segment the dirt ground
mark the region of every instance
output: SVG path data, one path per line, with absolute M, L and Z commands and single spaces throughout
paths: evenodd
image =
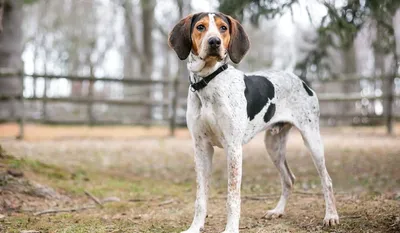
M 24 142 L 11 139 L 18 132 L 15 124 L 2 124 L 0 128 L 0 143 L 4 154 L 0 158 L 0 232 L 20 232 L 24 230 L 33 230 L 41 232 L 180 232 L 189 226 L 192 219 L 196 187 L 193 156 L 189 134 L 185 129 L 180 129 L 175 138 L 168 137 L 168 130 L 164 128 L 118 127 L 68 127 L 32 125 L 26 126 L 27 138 Z M 324 215 L 324 204 L 318 175 L 307 150 L 303 145 L 300 135 L 293 129 L 288 145 L 288 162 L 297 179 L 284 216 L 278 219 L 266 220 L 261 218 L 267 210 L 273 208 L 279 199 L 280 185 L 278 173 L 269 158 L 263 144 L 263 134 L 259 135 L 244 147 L 242 194 L 242 207 L 240 224 L 241 232 L 400 232 L 400 135 L 390 137 L 385 135 L 384 128 L 353 127 L 323 128 L 327 166 L 333 181 L 341 225 L 331 228 L 321 226 Z M 223 232 L 226 219 L 225 203 L 226 189 L 226 159 L 222 150 L 217 149 L 214 158 L 212 186 L 210 196 L 209 213 L 204 232 Z M 86 195 L 85 191 L 99 199 L 103 206 L 97 205 Z M 47 210 L 69 210 L 61 213 L 39 213 Z M 19 189 L 16 184 L 28 184 Z M 396 125 L 396 131 L 400 133 L 400 125 Z M 18 171 L 24 172 L 22 178 Z

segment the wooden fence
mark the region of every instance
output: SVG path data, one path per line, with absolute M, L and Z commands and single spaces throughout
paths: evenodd
M 93 116 L 92 105 L 98 103 L 119 106 L 161 106 L 170 108 L 172 111 L 169 118 L 164 120 L 162 124 L 169 124 L 171 137 L 175 133 L 178 104 L 179 100 L 178 91 L 179 86 L 182 85 L 188 86 L 187 82 L 180 82 L 178 77 L 171 81 L 165 80 L 133 79 L 128 78 L 122 79 L 107 77 L 98 78 L 92 77 L 75 76 L 53 75 L 29 74 L 8 70 L 0 69 L 0 79 L 11 78 L 15 78 L 19 77 L 21 85 L 21 92 L 15 95 L 5 95 L 0 92 L 0 101 L 11 101 L 9 100 L 19 101 L 23 107 L 20 109 L 21 113 L 18 118 L 0 119 L 2 121 L 15 121 L 19 122 L 20 130 L 17 138 L 22 139 L 24 136 L 24 125 L 26 121 L 32 122 L 37 120 L 26 116 L 25 111 L 25 102 L 30 101 L 42 101 L 44 107 L 47 103 L 56 102 L 83 104 L 87 106 L 87 119 L 83 121 L 72 121 L 68 122 L 49 120 L 39 122 L 48 123 L 64 124 L 69 123 L 93 125 L 96 124 L 122 124 L 122 122 L 117 122 L 97 121 Z M 119 83 L 123 85 L 134 85 L 151 86 L 157 84 L 169 87 L 173 94 L 171 99 L 165 100 L 137 99 L 131 100 L 121 99 L 119 100 L 93 97 L 93 85 L 88 85 L 87 95 L 83 97 L 49 97 L 47 93 L 47 85 L 44 85 L 43 97 L 32 96 L 28 97 L 23 95 L 24 86 L 24 79 L 28 77 L 35 79 L 41 78 L 45 80 L 60 79 L 65 79 L 71 81 L 76 81 L 80 82 L 87 81 L 93 84 L 98 81 Z M 392 106 L 395 99 L 400 98 L 400 94 L 391 93 L 387 93 L 380 95 L 372 95 L 366 96 L 359 93 L 348 93 L 344 94 L 340 93 L 319 93 L 318 95 L 320 102 L 337 102 L 360 101 L 364 99 L 371 100 L 378 100 L 389 99 Z M 392 115 L 388 116 L 366 115 L 355 114 L 325 115 L 321 114 L 321 118 L 348 118 L 361 117 L 381 119 L 382 120 L 389 119 L 388 123 L 394 120 L 399 120 L 400 116 Z M 318 81 L 319 83 L 340 82 L 351 82 L 363 80 L 368 80 L 373 81 L 381 78 L 354 77 L 352 78 Z M 45 116 L 46 107 L 43 110 Z M 151 121 L 147 124 L 152 125 Z

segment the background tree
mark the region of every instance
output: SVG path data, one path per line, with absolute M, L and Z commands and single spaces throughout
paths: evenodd
M 2 18 L 3 31 L 0 35 L 0 68 L 5 68 L 13 70 L 22 71 L 23 65 L 21 58 L 22 49 L 23 49 L 22 31 L 21 24 L 22 26 L 23 14 L 22 10 L 23 0 L 4 0 L 0 2 L 0 18 Z M 6 95 L 17 96 L 21 94 L 21 79 L 18 77 L 10 76 L 9 78 L 0 80 L 0 94 Z M 0 103 L 0 109 L 6 109 L 0 112 L 1 115 L 6 115 L 10 114 L 15 115 L 15 106 L 16 102 L 12 101 Z
M 86 119 L 130 123 L 145 123 L 168 119 L 175 108 L 164 104 L 173 98 L 177 88 L 178 119 L 184 124 L 188 74 L 185 62 L 178 60 L 166 43 L 169 32 L 177 21 L 192 12 L 221 10 L 240 19 L 251 39 L 253 45 L 246 57 L 237 67 L 245 72 L 269 68 L 293 71 L 310 84 L 317 92 L 345 96 L 378 96 L 382 94 L 389 97 L 384 102 L 380 99 L 371 101 L 369 97 L 362 100 L 342 102 L 324 102 L 321 113 L 349 117 L 345 119 L 334 116 L 333 124 L 354 123 L 354 115 L 379 118 L 383 114 L 387 115 L 388 129 L 391 115 L 398 110 L 389 103 L 393 102 L 393 89 L 396 95 L 400 87 L 394 83 L 397 56 L 396 52 L 396 29 L 399 37 L 400 25 L 397 1 L 375 1 L 267 0 L 213 0 L 209 1 L 161 0 L 111 0 L 91 1 L 69 0 L 50 1 L 20 0 L 22 9 L 22 32 L 21 47 L 17 57 L 23 70 L 29 73 L 100 77 L 113 77 L 121 79 L 134 78 L 158 80 L 177 80 L 183 85 L 136 85 L 97 81 L 75 81 L 25 77 L 25 97 L 72 98 L 122 99 L 139 101 L 148 100 L 156 103 L 150 106 L 120 106 L 104 104 L 82 104 L 41 101 L 27 101 L 29 116 L 35 118 L 81 121 Z M 362 75 L 370 77 L 390 75 L 392 79 L 351 81 L 350 77 Z M 9 91 L 14 88 L 7 88 L 13 83 L 20 87 L 17 79 L 2 79 L 8 83 L 1 86 Z M 324 79 L 346 80 L 322 85 Z M 13 48 L 2 43 L 0 47 L 4 51 Z M 9 114 L 11 108 L 2 108 L 1 114 Z M 16 43 L 19 39 L 7 39 L 7 43 Z M 3 33 L 2 37 L 12 35 Z M 24 62 L 22 67 L 21 56 Z
M 374 49 L 376 57 L 376 62 L 389 55 L 387 72 L 377 72 L 378 74 L 387 76 L 384 82 L 384 92 L 387 98 L 384 102 L 385 113 L 387 117 L 386 123 L 389 134 L 393 131 L 393 121 L 392 116 L 393 108 L 393 104 L 394 81 L 399 72 L 398 51 L 396 44 L 395 32 L 396 26 L 395 19 L 395 15 L 398 11 L 400 6 L 400 2 L 392 0 L 368 0 L 364 1 L 354 0 L 349 0 L 339 7 L 335 6 L 335 1 L 326 1 L 320 2 L 325 6 L 327 13 L 323 18 L 317 30 L 317 36 L 311 38 L 310 43 L 314 44 L 303 59 L 298 62 L 296 66 L 297 73 L 305 80 L 314 77 L 320 78 L 336 76 L 337 73 L 354 74 L 356 71 L 356 63 L 354 45 L 354 40 L 362 29 L 370 24 L 375 25 L 378 35 L 371 45 Z M 247 14 L 252 23 L 257 25 L 261 16 L 270 19 L 282 14 L 289 10 L 293 9 L 294 4 L 299 2 L 295 0 L 280 1 L 276 0 L 256 0 L 234 1 L 220 0 L 220 11 L 242 18 Z M 342 51 L 342 68 L 340 72 L 334 71 L 327 61 L 331 54 L 332 49 Z M 347 93 L 354 90 L 354 86 L 343 84 L 343 91 Z M 341 109 L 346 113 L 351 106 L 344 104 Z M 382 71 L 383 67 L 375 67 Z

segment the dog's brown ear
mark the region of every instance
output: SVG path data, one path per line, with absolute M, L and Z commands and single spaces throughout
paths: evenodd
M 241 24 L 236 20 L 230 16 L 225 16 L 228 18 L 230 25 L 230 41 L 228 49 L 228 52 L 231 60 L 236 64 L 240 62 L 249 49 L 250 47 L 250 42 L 248 37 Z
M 191 36 L 191 28 L 192 20 L 194 15 L 192 14 L 182 19 L 176 24 L 172 30 L 169 35 L 168 43 L 171 48 L 174 49 L 178 56 L 181 60 L 185 60 L 188 56 L 191 50 L 192 45 Z

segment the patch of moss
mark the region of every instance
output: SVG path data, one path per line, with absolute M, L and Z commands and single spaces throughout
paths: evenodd
M 26 159 L 28 158 L 18 159 L 16 158 L 11 156 L 7 156 L 4 160 L 5 164 L 9 167 L 15 169 L 28 170 L 33 172 L 37 174 L 43 175 L 51 179 L 57 179 L 66 180 L 70 178 L 70 173 L 64 169 L 61 168 L 57 166 L 48 164 L 36 160 Z

